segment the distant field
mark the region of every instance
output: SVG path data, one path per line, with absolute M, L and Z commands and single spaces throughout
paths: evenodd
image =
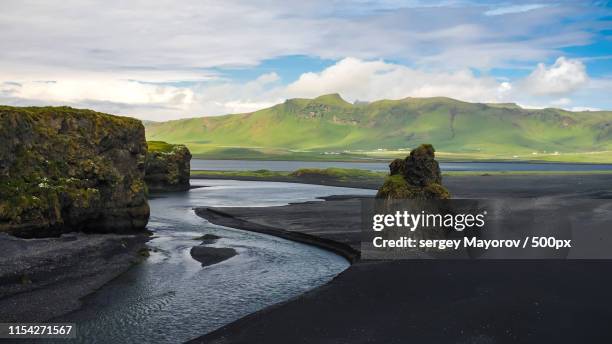
M 521 108 L 513 104 L 490 104 L 468 103 L 446 98 L 408 98 L 400 100 L 383 100 L 366 104 L 351 105 L 337 95 L 328 95 L 312 99 L 291 99 L 279 105 L 251 113 L 188 119 L 146 124 L 147 139 L 186 144 L 197 158 L 210 159 L 326 160 L 343 161 L 370 159 L 383 159 L 406 156 L 411 149 L 422 143 L 430 143 L 436 146 L 438 159 L 450 161 L 534 161 L 612 163 L 612 111 L 573 112 L 557 109 L 534 110 Z
M 292 172 L 282 171 L 259 170 L 249 171 L 229 171 L 207 170 L 192 170 L 190 174 L 197 176 L 210 176 L 235 177 L 276 178 L 274 177 L 291 178 L 303 178 L 316 176 L 320 176 L 338 179 L 357 179 L 382 178 L 388 174 L 385 172 L 380 172 L 358 169 L 332 168 L 323 169 L 309 168 L 304 168 Z
M 380 182 L 389 174 L 386 172 L 379 172 L 357 169 L 330 168 L 326 169 L 299 169 L 293 172 L 264 170 L 244 171 L 193 170 L 191 171 L 191 175 L 197 177 L 226 178 L 243 178 L 269 180 L 289 181 L 293 180 L 297 181 L 305 179 L 322 178 L 343 181 L 365 181 Z M 444 172 L 442 176 L 476 176 L 513 175 L 580 175 L 603 174 L 612 174 L 612 171 L 593 171 L 458 171 Z
M 386 160 L 397 158 L 404 158 L 409 154 L 409 150 L 380 152 L 374 151 L 355 153 L 326 154 L 319 152 L 297 152 L 278 149 L 233 149 L 201 147 L 187 144 L 193 151 L 194 158 L 220 160 L 279 160 L 312 161 L 343 161 Z M 436 157 L 439 161 L 510 161 L 553 162 L 582 163 L 598 163 L 607 164 L 612 163 L 612 151 L 556 154 L 532 154 L 512 155 L 477 153 L 452 153 L 437 150 Z

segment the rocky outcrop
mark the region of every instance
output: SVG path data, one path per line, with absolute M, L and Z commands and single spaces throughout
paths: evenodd
M 450 194 L 447 189 L 442 186 L 442 178 L 438 162 L 435 159 L 435 151 L 432 145 L 428 144 L 423 144 L 411 151 L 410 155 L 404 159 L 396 159 L 389 165 L 390 169 L 390 174 L 382 185 L 377 194 L 376 198 L 393 199 L 446 199 L 450 198 Z
M 124 233 L 144 229 L 148 221 L 149 209 L 145 194 L 144 171 L 147 148 L 145 140 L 144 127 L 140 121 L 130 118 L 109 115 L 88 110 L 80 110 L 67 107 L 16 107 L 0 106 L 0 199 L 0 231 L 24 237 L 45 237 L 71 231 Z
M 190 166 L 191 154 L 189 150 L 186 146 L 182 145 L 169 144 L 161 141 L 148 141 L 148 153 L 146 161 L 146 167 L 145 180 L 150 192 L 184 191 L 190 189 Z

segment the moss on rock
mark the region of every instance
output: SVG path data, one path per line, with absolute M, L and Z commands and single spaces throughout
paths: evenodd
M 191 153 L 185 145 L 171 144 L 161 141 L 148 141 L 148 152 L 146 162 L 146 167 L 145 180 L 149 190 L 153 192 L 176 191 L 182 191 L 187 190 L 191 187 L 189 181 L 190 175 L 190 167 Z
M 430 184 L 423 187 L 419 187 L 408 184 L 401 175 L 394 175 L 386 178 L 385 181 L 377 193 L 377 198 L 406 199 L 417 199 L 421 200 L 436 199 L 450 199 L 450 194 L 448 190 L 439 184 Z
M 405 160 L 397 159 L 390 164 L 390 174 L 378 191 L 376 198 L 393 199 L 416 199 L 420 200 L 435 199 L 450 199 L 450 193 L 446 188 L 442 186 L 442 179 L 438 163 L 435 160 L 435 151 L 432 145 L 428 144 L 424 144 L 411 151 L 410 155 Z
M 38 237 L 54 235 L 69 231 L 120 232 L 143 229 L 148 221 L 149 213 L 144 184 L 144 166 L 147 149 L 142 122 L 134 119 L 67 107 L 18 107 L 0 106 L 0 209 L 0 231 L 26 237 Z

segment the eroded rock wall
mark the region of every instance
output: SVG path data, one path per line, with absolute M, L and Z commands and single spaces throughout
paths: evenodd
M 148 141 L 149 149 L 146 162 L 146 168 L 145 179 L 150 192 L 156 192 L 183 191 L 190 189 L 190 166 L 191 154 L 188 148 L 184 145 L 170 144 L 160 141 Z
M 0 231 L 24 237 L 43 237 L 71 231 L 124 233 L 144 229 L 148 221 L 149 214 L 144 177 L 147 148 L 143 124 L 134 119 L 67 107 L 18 107 L 0 106 Z

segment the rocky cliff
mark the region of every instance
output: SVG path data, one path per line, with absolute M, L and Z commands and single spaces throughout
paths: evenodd
M 70 231 L 122 233 L 145 228 L 150 210 L 145 195 L 144 171 L 147 148 L 143 126 L 139 120 L 66 107 L 16 107 L 0 106 L 0 204 L 0 231 L 24 237 L 43 237 Z
M 145 180 L 150 192 L 155 192 L 178 191 L 188 190 L 190 186 L 189 180 L 190 176 L 190 166 L 191 154 L 185 145 L 175 145 L 160 141 L 148 141 L 148 153 L 146 161 L 146 167 Z
M 442 186 L 442 178 L 438 162 L 435 159 L 435 150 L 431 144 L 423 144 L 411 151 L 409 156 L 404 159 L 396 159 L 389 165 L 390 169 L 390 174 L 382 185 L 377 194 L 376 198 L 395 199 L 446 199 L 450 198 L 450 194 L 448 190 Z

